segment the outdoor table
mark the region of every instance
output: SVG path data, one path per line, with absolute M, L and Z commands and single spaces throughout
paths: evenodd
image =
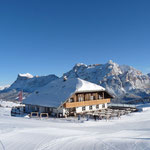
M 112 115 L 103 115 L 103 118 L 107 119 L 105 120 L 107 121 L 110 117 Z
M 126 111 L 126 115 L 127 114 L 131 113 L 131 111 Z
M 123 115 L 125 114 L 125 111 L 120 111 L 120 114 Z
M 91 113 L 85 113 L 88 115 L 94 115 Z
M 137 110 L 134 108 L 130 110 L 133 112 Z
M 101 115 L 98 116 L 102 118 L 106 116 L 105 114 L 101 114 Z
M 118 112 L 119 110 L 120 109 L 116 109 L 112 111 Z
M 118 114 L 114 113 L 112 113 L 111 116 L 112 120 L 115 116 L 116 118 Z
M 98 114 L 103 115 L 104 114 L 105 116 L 105 112 L 101 112 Z
M 111 115 L 113 113 L 108 112 L 104 113 L 107 115 Z
M 108 109 L 105 111 L 114 111 L 112 109 Z
M 114 110 L 108 110 L 105 112 L 112 112 Z
M 98 112 L 97 114 L 96 112 L 94 115 L 93 113 L 93 117 L 95 114 L 95 116 L 99 116 Z

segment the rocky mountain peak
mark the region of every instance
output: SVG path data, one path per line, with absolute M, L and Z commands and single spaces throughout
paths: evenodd
M 105 89 L 116 97 L 122 99 L 126 97 L 130 98 L 130 96 L 135 98 L 140 97 L 150 96 L 150 74 L 146 75 L 143 74 L 138 70 L 130 66 L 126 65 L 119 65 L 111 60 L 104 64 L 94 64 L 88 65 L 81 63 L 76 64 L 71 70 L 63 74 L 62 79 L 66 76 L 66 79 L 73 78 L 80 78 L 97 84 L 103 86 Z M 39 88 L 45 86 L 50 82 L 58 79 L 58 77 L 54 75 L 42 76 L 32 76 L 31 74 L 27 73 L 25 74 L 19 74 L 16 81 L 6 90 L 6 96 L 7 94 L 7 90 L 10 90 L 9 94 L 11 95 L 9 96 L 13 95 L 14 91 L 16 92 L 20 90 L 24 90 L 24 92 L 31 93 L 33 92 Z M 0 93 L 0 97 L 1 99 L 1 95 Z
M 87 65 L 83 63 L 77 63 L 77 65 L 76 63 L 74 67 L 81 67 L 82 66 L 87 67 Z
M 55 75 L 41 76 L 32 76 L 32 75 L 28 73 L 26 74 L 19 74 L 15 82 L 11 85 L 9 89 L 23 90 L 28 92 L 32 92 L 41 87 L 44 86 L 50 82 L 59 78 Z
M 115 63 L 111 60 L 110 60 L 106 63 L 109 64 L 113 64 L 111 65 L 115 64 L 117 63 Z
M 18 77 L 31 78 L 35 77 L 29 73 L 24 73 L 26 74 L 18 74 Z
M 107 62 L 104 66 L 107 71 L 108 69 L 108 76 L 115 75 L 123 74 L 122 73 L 120 66 L 116 63 L 111 60 L 109 60 L 108 63 Z
M 134 68 L 130 66 L 126 65 L 119 65 L 111 60 L 106 63 L 107 64 L 88 65 L 78 65 L 78 67 L 74 67 L 68 72 L 63 75 L 67 76 L 68 78 L 73 77 L 78 77 L 85 80 L 98 84 L 106 88 L 109 92 L 118 97 L 122 96 L 123 95 L 128 94 L 128 95 L 132 94 L 132 95 L 137 91 L 135 95 L 140 95 L 140 90 L 142 94 L 142 96 L 144 92 L 146 96 L 148 92 L 149 94 L 150 92 L 150 79 L 148 75 L 143 75 L 142 72 L 141 72 Z

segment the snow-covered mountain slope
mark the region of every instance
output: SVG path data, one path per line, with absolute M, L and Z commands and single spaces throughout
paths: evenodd
M 82 63 L 80 63 L 75 65 L 69 72 L 65 73 L 64 74 L 62 78 L 65 76 L 68 78 L 79 78 L 95 83 L 104 87 L 107 91 L 115 96 L 120 99 L 126 99 L 124 100 L 130 99 L 141 98 L 150 96 L 150 74 L 145 75 L 141 72 L 130 66 L 126 65 L 119 65 L 112 61 L 107 62 L 109 63 L 103 64 L 86 65 Z M 31 93 L 36 90 L 46 85 L 50 82 L 54 80 L 58 79 L 58 77 L 54 75 L 43 76 L 39 77 L 37 76 L 33 76 L 28 73 L 26 74 L 19 74 L 17 80 L 8 88 L 4 90 L 0 91 L 0 99 L 8 97 L 12 99 L 16 97 L 17 94 L 18 96 L 18 91 L 23 90 L 24 92 Z M 15 96 L 13 98 L 13 92 Z
M 3 100 L 10 101 L 19 100 L 19 95 L 20 91 L 14 89 L 10 90 L 12 89 L 8 90 L 4 90 L 0 92 L 0 101 L 2 99 Z M 23 98 L 27 97 L 30 93 L 31 92 L 23 92 Z
M 9 89 L 23 90 L 24 91 L 28 92 L 32 92 L 39 88 L 44 86 L 50 82 L 54 80 L 58 79 L 58 77 L 54 75 L 42 76 L 32 76 L 32 75 L 28 73 L 26 74 L 19 74 L 17 80 L 11 85 Z
M 25 97 L 36 90 L 46 85 L 52 81 L 56 80 L 57 78 L 58 80 L 58 77 L 54 75 L 42 76 L 32 76 L 32 75 L 28 73 L 26 74 L 19 74 L 15 82 L 8 88 L 1 91 L 0 92 L 0 99 L 9 100 L 16 100 L 20 91 L 23 90 L 23 93 Z
M 150 73 L 148 74 L 147 74 L 150 78 Z
M 1 91 L 10 87 L 10 85 L 6 85 L 4 86 L 0 86 L 0 91 Z
M 144 75 L 139 71 L 135 69 L 132 67 L 125 65 L 119 65 L 110 60 L 108 63 L 104 64 L 84 65 L 86 64 L 80 63 L 82 64 L 76 64 L 73 68 L 73 69 L 63 75 L 68 77 L 66 78 L 78 77 L 85 80 L 98 84 L 104 87 L 111 93 L 117 97 L 123 97 L 127 95 L 130 97 L 138 97 L 146 96 L 150 94 L 150 78 L 148 75 Z

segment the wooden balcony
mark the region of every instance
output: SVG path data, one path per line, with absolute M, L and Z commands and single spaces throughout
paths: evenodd
M 110 99 L 101 99 L 99 100 L 93 100 L 78 102 L 68 102 L 64 104 L 64 108 L 70 108 L 79 107 L 86 106 L 95 105 L 107 103 L 110 103 Z

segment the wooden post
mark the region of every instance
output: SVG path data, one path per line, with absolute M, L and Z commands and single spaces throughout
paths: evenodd
M 78 94 L 76 94 L 76 102 L 78 102 Z
M 77 95 L 75 93 L 74 98 L 74 102 L 77 102 Z
M 98 93 L 96 93 L 96 100 L 100 99 L 98 97 Z
M 104 92 L 102 93 L 103 95 L 103 100 L 104 98 Z

